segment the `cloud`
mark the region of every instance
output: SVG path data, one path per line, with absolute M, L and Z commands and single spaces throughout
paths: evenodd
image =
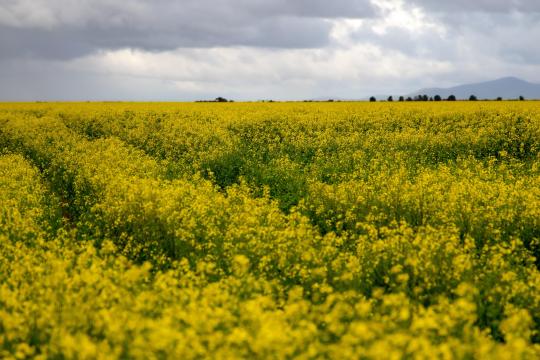
M 363 18 L 375 15 L 375 7 L 367 0 L 335 0 L 331 2 L 320 0 L 276 0 L 272 1 L 254 0 L 126 0 L 122 1 L 102 0 L 1 0 L 0 5 L 0 48 L 5 49 L 0 56 L 41 56 L 49 58 L 67 58 L 81 56 L 101 49 L 138 48 L 153 51 L 160 51 L 186 47 L 244 46 L 286 48 L 315 48 L 327 45 L 332 27 L 328 19 L 337 18 Z
M 325 96 L 356 98 L 385 93 L 404 94 L 425 87 L 450 86 L 508 76 L 517 76 L 540 83 L 540 51 L 534 41 L 540 37 L 540 15 L 536 1 L 484 1 L 443 3 L 425 0 L 336 0 L 332 2 L 317 0 L 185 0 L 181 1 L 165 0 L 0 0 L 0 100 L 120 100 L 192 100 L 223 96 L 238 99 L 304 99 Z
M 92 78 L 108 81 L 129 100 L 156 100 L 160 99 L 167 100 L 190 100 L 210 98 L 221 96 L 251 100 L 268 98 L 302 100 L 326 95 L 350 98 L 362 98 L 371 92 L 378 93 L 399 82 L 413 84 L 419 76 L 434 75 L 450 71 L 451 64 L 441 61 L 418 59 L 371 45 L 359 44 L 352 47 L 314 50 L 310 49 L 275 49 L 244 47 L 228 47 L 201 49 L 182 49 L 157 53 L 134 49 L 128 49 L 105 51 L 69 61 L 34 61 L 28 60 L 23 63 L 11 61 L 12 67 L 20 69 L 17 76 L 6 76 L 3 71 L 13 73 L 4 65 L 0 67 L 0 74 L 5 80 L 5 88 L 11 87 L 9 94 L 14 97 L 25 95 L 19 85 L 11 86 L 10 81 L 22 83 L 33 81 L 32 99 L 51 100 L 67 99 L 71 100 L 98 99 L 108 98 L 103 94 L 110 94 L 110 89 L 106 89 Z M 147 84 L 125 96 L 126 89 L 118 89 L 118 81 L 127 84 Z M 45 92 L 46 84 L 55 84 L 53 91 Z M 97 95 L 87 94 L 90 87 Z M 52 78 L 60 78 L 60 82 L 53 82 Z M 168 96 L 162 95 L 165 88 Z M 161 89 L 157 95 L 154 89 Z
M 495 61 L 503 65 L 534 65 L 540 62 L 540 48 L 531 45 L 531 39 L 540 38 L 540 14 L 515 11 L 499 12 L 495 11 L 502 2 L 494 1 L 491 8 L 487 8 L 482 11 L 464 11 L 466 5 L 458 12 L 445 12 L 441 5 L 434 11 L 414 5 L 415 1 L 380 0 L 380 4 L 385 12 L 384 16 L 363 21 L 361 26 L 349 31 L 348 35 L 352 40 L 365 42 L 420 58 L 445 60 L 453 63 L 472 64 Z M 478 73 L 476 80 L 483 80 L 498 75 Z M 526 2 L 503 2 L 508 6 L 526 6 Z M 482 2 L 470 2 L 475 5 L 475 9 L 483 9 Z M 509 73 L 500 75 L 513 75 Z M 531 1 L 530 6 L 534 6 Z
M 472 11 L 488 13 L 512 12 L 512 11 L 529 13 L 530 12 L 540 12 L 540 2 L 536 0 L 454 0 L 450 1 L 428 0 L 405 0 L 407 4 L 419 5 L 428 11 L 437 12 L 470 12 Z

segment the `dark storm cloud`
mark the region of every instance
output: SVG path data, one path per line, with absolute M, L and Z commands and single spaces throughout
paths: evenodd
M 200 47 L 239 46 L 289 48 L 317 48 L 327 45 L 332 27 L 327 18 L 358 18 L 374 16 L 374 9 L 368 0 L 335 0 L 331 2 L 320 0 L 273 1 L 251 0 L 192 0 L 180 1 L 166 0 L 86 1 L 76 2 L 57 0 L 0 0 L 0 57 L 39 57 L 65 59 L 84 55 L 99 49 L 138 48 L 151 51 L 170 50 L 183 47 Z
M 259 47 L 294 48 L 309 48 L 325 46 L 328 42 L 331 23 L 310 18 L 283 18 L 268 20 L 262 20 L 255 26 L 246 25 L 240 28 L 207 29 L 203 33 L 191 24 L 177 25 L 175 29 L 164 29 L 160 31 L 152 31 L 136 28 L 115 28 L 111 29 L 91 28 L 79 28 L 68 26 L 47 30 L 31 28 L 17 28 L 0 26 L 0 58 L 25 57 L 40 57 L 50 59 L 67 59 L 85 55 L 99 49 L 139 48 L 149 51 L 164 51 L 182 47 L 203 47 L 233 46 L 237 45 Z

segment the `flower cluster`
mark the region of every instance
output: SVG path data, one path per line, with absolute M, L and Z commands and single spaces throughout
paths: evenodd
M 540 104 L 489 102 L 439 104 L 381 103 L 147 104 L 0 104 L 0 359 L 61 358 L 71 359 L 118 358 L 466 358 L 537 359 L 540 352 Z

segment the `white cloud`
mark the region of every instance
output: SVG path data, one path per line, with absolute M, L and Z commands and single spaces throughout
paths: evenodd
M 451 71 L 451 64 L 443 61 L 428 61 L 407 56 L 399 52 L 386 50 L 370 44 L 358 44 L 347 48 L 337 47 L 317 50 L 301 49 L 289 49 L 275 50 L 244 47 L 203 49 L 180 49 L 175 51 L 154 53 L 130 49 L 103 52 L 98 54 L 72 61 L 69 66 L 75 70 L 91 69 L 101 74 L 118 74 L 130 77 L 172 81 L 183 90 L 203 91 L 218 88 L 226 92 L 244 93 L 243 98 L 252 99 L 262 96 L 266 89 L 267 96 L 278 98 L 289 98 L 302 99 L 329 91 L 333 91 L 335 95 L 355 97 L 362 97 L 373 91 L 383 91 L 384 87 L 376 84 L 387 84 L 419 78 L 427 73 L 433 75 Z M 260 94 L 253 89 L 261 89 Z

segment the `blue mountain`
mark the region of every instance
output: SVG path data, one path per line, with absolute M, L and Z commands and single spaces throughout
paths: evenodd
M 412 97 L 421 94 L 425 94 L 431 97 L 439 94 L 442 98 L 446 98 L 450 95 L 454 95 L 459 99 L 468 99 L 470 95 L 474 95 L 479 99 L 495 99 L 498 97 L 505 99 L 516 99 L 522 96 L 528 99 L 540 99 L 540 84 L 531 83 L 515 77 L 506 77 L 500 79 L 484 82 L 468 84 L 447 88 L 429 88 L 421 89 L 408 95 Z

